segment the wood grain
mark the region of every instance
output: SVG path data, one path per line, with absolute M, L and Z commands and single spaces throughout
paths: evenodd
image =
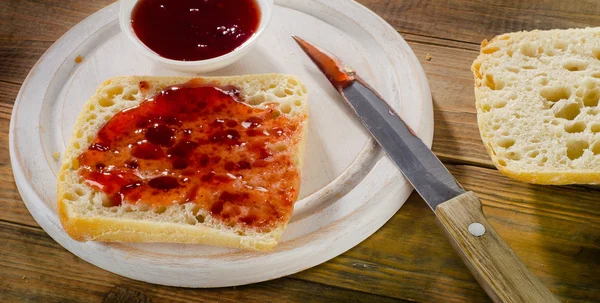
M 600 253 L 600 202 L 593 191 L 583 191 L 573 203 L 573 210 L 567 207 L 556 212 L 556 205 L 567 201 L 582 189 L 571 187 L 547 187 L 532 185 L 521 186 L 525 195 L 515 198 L 515 188 L 522 184 L 500 176 L 496 170 L 466 166 L 450 166 L 450 170 L 466 188 L 474 190 L 482 199 L 484 210 L 492 225 L 536 276 L 564 301 L 575 302 L 594 302 L 600 300 L 600 277 L 596 274 L 600 269 L 597 258 Z M 402 209 L 379 231 L 359 245 L 341 256 L 319 266 L 297 274 L 292 277 L 306 282 L 326 285 L 338 289 L 346 289 L 373 294 L 384 297 L 423 302 L 487 302 L 487 297 L 450 246 L 437 226 L 435 216 L 418 196 L 413 194 Z M 108 285 L 102 290 L 119 285 L 123 281 L 76 258 L 51 240 L 42 230 L 13 225 L 25 229 L 16 237 L 32 241 L 27 245 L 10 242 L 3 251 L 21 256 L 23 267 L 44 259 L 48 261 L 38 266 L 54 268 L 49 277 L 59 272 L 69 280 L 73 288 L 84 288 L 88 284 L 98 283 L 95 277 L 114 277 L 115 284 Z M 135 289 L 146 294 L 153 291 L 177 294 L 182 290 L 160 288 L 140 282 Z M 60 270 L 69 262 L 78 262 L 73 270 Z M 39 270 L 37 266 L 28 272 L 19 275 L 29 276 Z M 73 296 L 72 292 L 64 290 L 66 297 Z M 546 214 L 541 217 L 530 209 Z M 45 251 L 42 256 L 35 251 Z M 587 205 L 590 214 L 583 209 Z
M 600 277 L 594 273 L 600 272 L 600 266 L 596 256 L 600 255 L 600 199 L 595 191 L 572 187 L 550 187 L 523 184 L 502 176 L 495 170 L 462 165 L 449 165 L 450 171 L 466 189 L 472 190 L 481 198 L 484 212 L 493 227 L 535 275 L 555 294 L 564 302 L 595 302 L 600 300 Z M 414 193 L 397 214 L 381 229 L 358 246 L 337 258 L 319 266 L 296 275 L 304 279 L 335 286 L 343 286 L 385 295 L 426 302 L 487 302 L 487 297 L 481 288 L 477 285 L 436 224 L 435 216 L 421 198 Z
M 299 302 L 309 301 L 326 302 L 385 302 L 399 300 L 426 302 L 489 302 L 488 298 L 456 255 L 435 224 L 435 217 L 419 197 L 413 194 L 402 209 L 379 231 L 359 245 L 337 258 L 291 277 L 244 287 L 209 290 L 178 289 L 137 282 L 105 272 L 68 253 L 38 228 L 22 203 L 13 181 L 8 154 L 8 125 L 13 103 L 20 85 L 41 54 L 68 29 L 92 13 L 114 1 L 110 0 L 8 0 L 0 2 L 0 199 L 0 268 L 0 290 L 0 302 L 80 302 L 110 300 L 112 294 L 131 295 L 157 302 L 219 301 L 234 302 L 241 300 Z M 468 67 L 477 55 L 479 41 L 499 33 L 536 28 L 545 29 L 600 25 L 600 3 L 594 0 L 574 1 L 551 0 L 537 1 L 517 1 L 501 0 L 492 2 L 471 0 L 429 1 L 359 0 L 384 18 L 403 34 L 421 62 L 428 77 L 434 101 L 435 133 L 433 149 L 445 163 L 452 163 L 450 170 L 462 184 L 480 197 L 490 224 L 540 280 L 565 302 L 600 302 L 600 198 L 598 190 L 581 187 L 546 187 L 519 183 L 506 178 L 494 170 L 480 141 L 477 129 L 471 75 Z M 431 62 L 425 59 L 427 52 L 431 54 Z
M 39 229 L 27 227 L 10 223 L 0 222 L 0 257 L 0 265 L 3 269 L 0 273 L 0 297 L 0 302 L 96 302 L 104 300 L 108 302 L 118 302 L 119 298 L 134 298 L 141 302 L 209 302 L 268 302 L 401 302 L 403 301 L 289 278 L 283 278 L 276 281 L 238 287 L 214 289 L 187 289 L 153 285 L 132 280 L 112 274 L 89 264 L 66 251 Z
M 494 302 L 503 303 L 542 303 L 559 302 L 556 298 L 538 278 L 532 274 L 517 256 L 495 231 L 482 212 L 482 205 L 478 198 L 473 192 L 469 191 L 441 204 L 436 207 L 436 215 L 449 241 L 463 260 L 475 278 Z M 482 230 L 470 229 L 473 224 L 478 224 Z
M 0 81 L 0 202 L 0 213 L 2 213 L 0 220 L 4 220 L 12 222 L 18 222 L 22 224 L 33 226 L 37 226 L 37 224 L 33 219 L 25 207 L 17 190 L 14 180 L 10 163 L 8 138 L 10 118 L 12 110 L 12 106 L 21 85 Z
M 431 1 L 425 0 L 401 1 L 391 0 L 359 0 L 359 2 L 368 7 L 381 16 L 400 32 L 443 39 L 451 41 L 460 41 L 478 44 L 485 38 L 490 38 L 501 33 L 525 30 L 600 26 L 600 2 L 593 0 L 565 1 L 557 0 L 544 0 L 540 1 L 530 0 L 523 1 L 505 0 L 490 1 L 470 0 Z

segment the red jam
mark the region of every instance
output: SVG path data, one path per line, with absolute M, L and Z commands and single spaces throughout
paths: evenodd
M 298 194 L 300 177 L 293 153 L 301 136 L 302 118 L 288 118 L 269 106 L 265 109 L 256 109 L 236 100 L 239 93 L 235 88 L 219 88 L 205 85 L 193 80 L 185 84 L 167 88 L 152 98 L 118 113 L 103 126 L 89 148 L 78 158 L 81 168 L 79 172 L 88 185 L 107 194 L 112 205 L 143 203 L 155 207 L 177 203 L 195 203 L 228 224 L 240 223 L 259 228 L 267 227 L 289 220 Z M 146 82 L 141 82 L 140 86 L 148 86 Z
M 134 32 L 142 42 L 152 50 L 161 56 L 170 59 L 186 61 L 192 61 L 208 59 L 220 56 L 230 52 L 240 46 L 254 34 L 258 28 L 261 16 L 256 0 L 139 0 L 132 11 L 131 22 Z
M 347 66 L 338 58 L 328 54 L 321 49 L 296 36 L 293 37 L 302 49 L 308 54 L 311 59 L 325 75 L 336 89 L 340 90 L 349 86 L 356 80 L 360 81 L 353 70 Z

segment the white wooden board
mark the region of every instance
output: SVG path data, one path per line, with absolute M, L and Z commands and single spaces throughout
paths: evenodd
M 137 52 L 132 43 L 120 32 L 117 19 L 118 4 L 113 4 L 87 18 L 64 35 L 42 56 L 25 81 L 15 103 L 10 128 L 10 148 L 11 160 L 17 186 L 30 212 L 43 229 L 60 244 L 79 257 L 106 270 L 131 278 L 158 284 L 191 287 L 220 287 L 258 282 L 291 274 L 329 260 L 356 245 L 380 228 L 402 205 L 412 190 L 410 186 L 376 144 L 328 82 L 289 36 L 294 33 L 336 54 L 349 64 L 388 101 L 430 147 L 433 134 L 433 118 L 430 92 L 423 70 L 411 49 L 395 30 L 379 17 L 356 2 L 344 0 L 278 0 L 270 24 L 253 49 L 236 64 L 207 75 L 231 75 L 255 73 L 287 73 L 299 76 L 308 87 L 310 116 L 307 150 L 300 197 L 291 220 L 279 246 L 271 253 L 244 252 L 233 249 L 196 245 L 77 242 L 65 235 L 58 219 L 56 209 L 56 175 L 60 163 L 53 158 L 53 153 L 63 151 L 76 118 L 84 103 L 103 80 L 120 75 L 187 75 L 157 65 Z M 81 63 L 74 62 L 77 56 L 84 57 Z

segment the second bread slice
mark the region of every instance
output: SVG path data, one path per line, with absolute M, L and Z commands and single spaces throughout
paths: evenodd
M 478 123 L 483 143 L 497 168 L 507 176 L 526 182 L 542 184 L 600 184 L 600 109 L 598 105 L 600 96 L 600 28 L 521 32 L 501 35 L 489 41 L 482 41 L 480 54 L 471 67 L 475 78 L 475 92 Z

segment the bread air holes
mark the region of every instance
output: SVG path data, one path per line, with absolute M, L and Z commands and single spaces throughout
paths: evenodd
M 600 124 L 598 123 L 593 123 L 595 124 L 591 124 L 590 129 L 590 131 L 596 133 L 600 132 Z
M 71 163 L 71 169 L 75 170 L 79 169 L 79 167 L 80 165 L 78 160 L 77 159 L 73 159 Z
M 501 138 L 496 141 L 496 143 L 497 145 L 504 148 L 509 148 L 515 144 L 515 139 L 511 138 Z
M 472 69 L 474 73 L 476 78 L 478 79 L 482 79 L 482 75 L 480 70 L 481 66 L 481 63 L 479 62 L 477 62 L 473 64 Z
M 579 115 L 581 110 L 580 109 L 578 104 L 576 103 L 570 103 L 563 105 L 560 109 L 556 110 L 554 114 L 556 118 L 562 118 L 568 120 L 573 120 Z
M 578 60 L 567 60 L 562 63 L 563 68 L 567 69 L 569 71 L 573 72 L 578 71 L 582 71 L 586 69 L 587 69 L 588 63 L 584 61 Z
M 138 203 L 137 205 L 136 203 L 137 210 L 142 212 L 146 212 L 150 210 L 150 205 L 142 203 Z
M 494 46 L 489 46 L 484 48 L 483 48 L 481 52 L 484 54 L 491 54 L 496 52 L 500 49 L 498 47 Z
M 520 70 L 519 68 L 513 67 L 506 67 L 505 69 L 509 71 L 514 73 L 518 73 Z
M 113 105 L 114 105 L 114 101 L 111 99 L 106 98 L 102 97 L 98 100 L 98 104 L 103 107 L 109 107 Z
M 507 152 L 505 156 L 509 159 L 517 161 L 521 159 L 521 155 L 517 153 L 513 152 Z
M 570 88 L 562 86 L 552 86 L 548 87 L 545 87 L 540 90 L 540 94 L 543 98 L 547 100 L 547 101 L 556 102 L 563 99 L 569 99 L 571 95 L 571 91 Z
M 507 101 L 503 99 L 499 99 L 499 100 L 494 101 L 493 106 L 495 108 L 502 108 L 506 106 L 507 105 Z
M 135 101 L 136 99 L 135 94 L 136 96 L 139 92 L 138 89 L 133 89 L 131 90 L 130 90 L 123 95 L 123 99 L 129 101 Z
M 590 149 L 594 155 L 599 155 L 600 153 L 600 141 L 597 141 L 593 144 L 592 145 Z
M 566 50 L 568 46 L 567 42 L 560 40 L 556 40 L 554 44 L 555 49 L 560 49 L 558 50 L 564 51 Z
M 505 84 L 502 80 L 497 79 L 496 80 L 492 74 L 486 74 L 484 81 L 484 85 L 493 90 L 500 90 L 504 88 Z
M 289 103 L 285 103 L 280 106 L 280 111 L 285 114 L 289 114 L 291 112 L 292 108 L 292 107 Z
M 114 96 L 119 95 L 123 93 L 123 87 L 119 86 L 111 86 L 113 87 L 108 87 L 105 91 L 109 100 L 114 98 Z
M 101 205 L 104 207 L 110 207 L 114 206 L 111 204 L 113 204 L 109 197 L 103 194 L 102 194 L 100 198 Z
M 596 48 L 596 47 L 592 49 L 592 56 L 597 59 L 600 60 L 600 48 Z
M 288 148 L 288 147 L 285 143 L 281 142 L 278 142 L 272 146 L 273 150 L 277 151 L 278 152 L 282 152 L 287 150 Z
M 264 95 L 260 94 L 257 95 L 255 95 L 249 98 L 248 103 L 251 105 L 258 105 L 266 101 Z
M 581 157 L 584 153 L 585 149 L 587 149 L 589 146 L 588 142 L 580 140 L 569 140 L 567 143 L 567 157 L 572 160 L 575 160 Z
M 482 111 L 485 112 L 489 112 L 491 109 L 491 105 L 487 103 L 483 103 L 481 106 Z
M 271 118 L 274 119 L 278 118 L 281 114 L 281 112 L 277 110 L 273 110 L 271 113 Z
M 531 158 L 535 158 L 540 154 L 539 151 L 535 150 L 533 151 L 531 151 L 526 155 Z
M 531 57 L 535 57 L 537 54 L 537 46 L 531 43 L 526 42 L 521 44 L 520 49 L 521 53 L 526 56 Z
M 286 97 L 286 93 L 285 91 L 281 89 L 277 89 L 276 91 L 275 89 L 274 95 L 279 98 L 283 98 Z
M 549 82 L 547 78 L 545 77 L 540 77 L 535 80 L 536 84 L 538 84 L 540 86 L 546 86 Z
M 581 121 L 579 121 L 577 122 L 569 123 L 565 124 L 564 128 L 566 132 L 571 133 L 579 133 L 584 131 L 586 127 L 585 123 Z
M 84 190 L 80 188 L 76 188 L 75 191 L 75 192 L 79 197 L 80 195 L 80 197 L 85 195 L 85 191 Z
M 196 225 L 197 223 L 197 221 L 194 216 L 187 216 L 186 219 L 186 223 L 190 225 Z
M 160 214 L 165 213 L 166 209 L 166 207 L 164 206 L 158 206 L 160 207 L 156 207 L 154 210 L 154 211 L 156 214 Z
M 591 106 L 589 107 L 597 106 L 599 102 L 600 96 L 600 91 L 598 88 L 594 88 L 596 89 L 587 90 L 583 96 L 583 102 L 584 106 Z

